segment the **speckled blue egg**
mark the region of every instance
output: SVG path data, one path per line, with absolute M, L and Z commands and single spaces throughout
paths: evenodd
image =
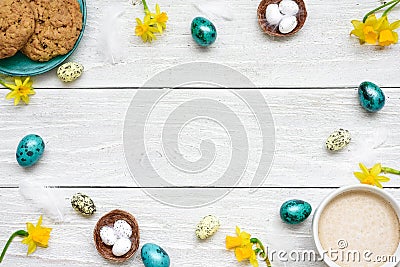
M 145 266 L 148 267 L 169 267 L 170 265 L 170 259 L 167 253 L 159 246 L 155 244 L 149 243 L 147 243 L 142 247 L 141 252 L 141 257 Z
M 16 158 L 19 165 L 23 167 L 29 167 L 33 165 L 38 162 L 38 161 L 41 157 L 44 151 L 45 147 L 45 145 L 43 140 L 39 135 L 33 134 L 31 134 L 26 136 L 20 141 L 16 151 Z
M 215 42 L 217 37 L 217 33 L 216 28 L 212 22 L 205 18 L 201 17 L 197 17 L 193 19 L 191 26 L 191 33 L 193 38 L 195 42 L 201 46 L 205 47 L 210 45 L 214 43 Z
M 375 84 L 371 82 L 365 82 L 361 83 L 358 89 L 358 94 L 361 106 L 365 109 L 370 112 L 376 112 L 380 110 L 384 107 L 385 103 L 385 96 L 383 92 L 380 87 Z
M 286 223 L 291 224 L 298 224 L 302 222 L 307 219 L 307 217 L 311 214 L 312 210 L 312 208 L 310 204 L 304 201 L 295 199 L 293 200 L 289 200 L 282 204 L 280 211 L 280 216 L 282 220 Z

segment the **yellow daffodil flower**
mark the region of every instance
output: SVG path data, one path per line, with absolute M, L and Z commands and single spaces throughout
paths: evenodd
M 240 228 L 237 225 L 236 227 L 236 237 L 228 236 L 226 238 L 226 248 L 228 249 L 232 249 L 243 246 L 250 243 L 250 239 L 251 235 L 249 233 L 245 232 L 241 232 Z
M 383 176 L 379 176 L 379 175 L 382 171 L 382 167 L 380 163 L 376 164 L 369 170 L 366 168 L 364 164 L 360 163 L 359 162 L 359 166 L 362 171 L 363 172 L 354 172 L 355 177 L 363 184 L 366 184 L 379 187 L 379 188 L 383 188 L 381 184 L 381 182 L 386 182 L 390 181 L 390 178 Z
M 41 226 L 42 222 L 42 217 L 41 215 L 36 226 L 31 223 L 27 222 L 27 231 L 23 230 L 19 230 L 13 233 L 7 242 L 4 248 L 0 257 L 0 264 L 5 256 L 7 250 L 14 238 L 18 236 L 23 238 L 22 243 L 28 245 L 28 255 L 32 253 L 36 250 L 37 246 L 43 247 L 47 247 L 50 236 L 51 228 L 46 228 Z
M 20 77 L 15 77 L 14 80 L 15 85 L 11 84 L 7 84 L 1 80 L 0 83 L 1 84 L 11 90 L 11 92 L 6 95 L 6 99 L 8 100 L 14 98 L 14 105 L 19 105 L 21 98 L 25 104 L 29 104 L 30 100 L 29 96 L 35 94 L 35 92 L 32 86 L 33 82 L 31 81 L 30 77 L 26 77 L 23 81 Z
M 378 20 L 375 15 L 376 14 L 372 14 L 366 19 L 365 23 L 361 21 L 355 20 L 352 21 L 354 28 L 351 32 L 351 35 L 356 35 L 359 39 L 361 44 L 367 43 L 372 44 L 376 44 L 376 43 L 378 39 Z
M 138 18 L 136 18 L 137 24 L 135 31 L 136 35 L 141 37 L 144 43 L 148 41 L 150 42 L 154 39 L 156 39 L 156 36 L 153 34 L 158 31 L 156 27 L 151 26 L 151 18 L 150 14 L 147 14 L 145 17 L 143 22 Z
M 378 44 L 381 46 L 388 46 L 392 44 L 394 44 L 398 42 L 398 33 L 393 30 L 395 30 L 400 27 L 400 21 L 397 21 L 390 24 L 388 20 L 387 16 L 384 16 L 378 28 L 379 34 Z
M 353 20 L 352 23 L 355 28 L 351 31 L 351 35 L 356 35 L 359 39 L 361 44 L 365 43 L 382 46 L 389 46 L 398 42 L 398 33 L 393 31 L 400 27 L 400 20 L 390 24 L 387 17 L 388 13 L 392 11 L 400 2 L 400 0 L 392 0 L 384 3 L 380 6 L 376 8 L 369 12 L 364 16 L 363 21 Z M 386 8 L 381 17 L 382 18 L 377 19 L 375 13 Z
M 43 247 L 47 247 L 50 236 L 51 228 L 46 228 L 41 226 L 42 222 L 42 216 L 40 216 L 40 217 L 36 226 L 35 226 L 31 223 L 27 222 L 27 231 L 29 235 L 22 240 L 22 243 L 28 245 L 28 251 L 27 253 L 28 255 L 32 253 L 36 250 L 37 246 Z
M 156 4 L 156 12 L 155 14 L 151 14 L 153 21 L 154 19 L 155 25 L 160 33 L 162 33 L 165 28 L 166 30 L 166 23 L 168 20 L 168 18 L 167 13 L 163 12 L 160 11 L 160 8 L 158 4 Z
M 262 244 L 259 240 L 255 238 L 251 238 L 250 234 L 246 232 L 242 232 L 239 227 L 236 227 L 236 236 L 226 236 L 226 249 L 234 249 L 235 256 L 238 262 L 241 262 L 248 259 L 253 267 L 258 267 L 259 265 L 257 258 L 257 253 L 259 252 L 266 257 L 265 262 L 266 260 L 267 266 L 271 266 L 268 258 L 265 254 L 265 250 Z M 256 249 L 253 248 L 253 245 L 256 245 Z
M 135 31 L 136 35 L 141 37 L 144 42 L 151 41 L 156 38 L 155 32 L 156 33 L 162 34 L 163 30 L 166 29 L 166 24 L 168 20 L 167 12 L 160 12 L 160 6 L 156 3 L 156 13 L 152 13 L 149 9 L 146 0 L 142 0 L 144 8 L 145 16 L 143 22 L 138 18 L 136 18 L 137 25 Z

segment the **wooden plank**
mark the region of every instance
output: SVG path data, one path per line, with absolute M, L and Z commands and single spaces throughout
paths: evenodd
M 132 178 L 125 162 L 123 142 L 124 119 L 129 104 L 136 90 L 65 90 L 56 90 L 39 90 L 29 106 L 13 107 L 10 101 L 0 106 L 0 138 L 2 145 L 0 149 L 0 185 L 4 187 L 15 186 L 23 179 L 30 178 L 50 185 L 85 186 L 138 186 Z M 274 160 L 269 174 L 262 186 L 271 187 L 335 187 L 355 182 L 352 172 L 358 169 L 357 162 L 363 162 L 368 165 L 379 162 L 392 167 L 398 167 L 400 133 L 395 130 L 399 125 L 397 108 L 400 97 L 398 89 L 386 90 L 387 103 L 384 109 L 376 114 L 368 114 L 359 106 L 355 89 L 319 90 L 262 90 L 262 94 L 268 103 L 275 125 L 276 135 Z M 225 171 L 231 159 L 232 148 L 227 134 L 221 125 L 228 125 L 234 132 L 244 128 L 246 132 L 249 144 L 248 150 L 242 151 L 236 146 L 233 151 L 249 154 L 247 169 L 238 185 L 249 187 L 258 165 L 263 141 L 253 114 L 230 90 L 181 90 L 174 93 L 163 101 L 157 102 L 156 108 L 146 124 L 149 129 L 146 134 L 149 157 L 163 179 L 177 186 L 207 186 L 216 181 Z M 185 126 L 179 136 L 179 150 L 190 160 L 200 159 L 200 144 L 202 140 L 209 139 L 216 145 L 216 161 L 205 171 L 195 175 L 188 175 L 180 172 L 168 165 L 163 153 L 160 141 L 161 130 L 165 127 L 166 117 L 180 104 L 190 100 L 192 110 L 197 110 L 196 101 L 199 96 L 217 100 L 224 105 L 231 108 L 233 112 L 241 120 L 238 124 L 227 122 L 223 112 L 218 124 L 210 120 L 199 120 Z M 45 154 L 40 163 L 30 169 L 22 169 L 15 161 L 15 150 L 20 138 L 30 133 L 38 133 L 44 138 L 47 146 Z M 335 154 L 329 153 L 324 149 L 324 143 L 328 135 L 338 128 L 348 129 L 353 137 L 352 143 L 344 151 Z M 396 178 L 386 186 L 398 187 Z M 145 111 L 137 116 L 148 116 Z M 214 112 L 221 114 L 218 106 Z M 262 105 L 255 108 L 266 108 Z M 142 160 L 141 155 L 137 160 Z
M 196 61 L 204 61 L 222 64 L 232 67 L 245 75 L 258 87 L 318 87 L 353 86 L 365 79 L 374 81 L 383 86 L 397 87 L 400 83 L 398 72 L 400 65 L 397 59 L 399 46 L 381 49 L 370 46 L 361 46 L 356 38 L 352 38 L 348 35 L 352 29 L 351 20 L 360 19 L 369 11 L 381 3 L 377 0 L 360 1 L 354 0 L 348 1 L 336 0 L 328 1 L 318 0 L 306 1 L 309 15 L 305 26 L 295 37 L 282 39 L 269 38 L 263 33 L 258 25 L 256 11 L 260 0 L 220 0 L 232 20 L 226 20 L 201 13 L 195 6 L 196 0 L 174 1 L 161 0 L 157 3 L 169 14 L 168 31 L 152 44 L 143 44 L 139 38 L 134 35 L 135 17 L 143 17 L 142 5 L 132 6 L 130 1 L 114 1 L 112 8 L 108 2 L 100 0 L 87 1 L 88 11 L 88 19 L 86 31 L 81 44 L 70 60 L 82 63 L 85 67 L 85 74 L 73 85 L 77 87 L 112 87 L 141 86 L 151 77 L 161 71 L 179 64 Z M 209 49 L 200 49 L 193 41 L 190 35 L 190 23 L 195 16 L 206 16 L 213 20 L 218 30 L 218 41 Z M 112 32 L 105 32 L 117 43 L 111 51 L 104 49 L 106 45 L 102 34 L 107 17 L 120 10 L 125 12 L 113 23 Z M 57 79 L 55 70 L 36 78 L 36 86 L 49 88 L 62 87 L 71 87 L 71 84 L 64 84 Z M 114 55 L 115 63 L 103 56 L 103 52 Z M 391 19 L 398 18 L 399 12 L 395 10 Z M 154 9 L 155 2 L 150 4 Z
M 299 198 L 310 202 L 314 209 L 332 189 L 262 189 L 252 194 L 246 189 L 236 189 L 228 196 L 214 204 L 195 209 L 181 209 L 162 204 L 145 195 L 140 189 L 84 189 L 84 191 L 94 199 L 98 210 L 93 217 L 84 218 L 69 207 L 67 198 L 65 204 L 68 210 L 66 214 L 67 222 L 55 224 L 48 218 L 44 218 L 44 225 L 54 228 L 48 249 L 39 249 L 29 257 L 25 256 L 26 246 L 16 240 L 11 246 L 3 264 L 7 266 L 58 266 L 73 265 L 78 267 L 89 266 L 113 266 L 98 255 L 94 246 L 92 234 L 96 221 L 105 213 L 116 208 L 128 211 L 136 217 L 140 226 L 141 244 L 151 242 L 159 244 L 170 254 L 172 261 L 172 266 L 221 266 L 221 262 L 226 266 L 242 266 L 235 262 L 234 253 L 225 250 L 225 236 L 234 234 L 236 224 L 260 239 L 272 250 L 294 251 L 313 250 L 314 245 L 311 233 L 311 217 L 302 224 L 295 226 L 286 225 L 279 219 L 279 209 L 281 204 L 288 199 Z M 24 228 L 26 221 L 35 221 L 41 213 L 28 203 L 24 202 L 16 189 L 0 189 L 0 201 L 3 205 L 0 214 L 0 243 L 4 244 L 10 233 L 15 230 Z M 209 240 L 202 242 L 198 241 L 194 234 L 195 225 L 204 215 L 213 214 L 219 217 L 221 221 L 221 229 Z M 276 257 L 273 266 L 325 266 L 320 262 L 296 262 L 292 261 L 282 262 Z M 82 189 L 58 189 L 59 194 L 69 197 Z M 123 264 L 123 266 L 141 266 L 140 257 Z M 399 200 L 399 190 L 386 189 Z

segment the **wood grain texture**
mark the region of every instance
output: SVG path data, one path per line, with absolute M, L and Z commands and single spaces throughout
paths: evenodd
M 26 178 L 34 179 L 49 185 L 68 186 L 138 186 L 132 178 L 125 162 L 123 142 L 123 131 L 125 115 L 129 104 L 136 91 L 127 89 L 112 90 L 48 89 L 38 91 L 29 106 L 14 107 L 9 102 L 0 106 L 0 137 L 2 141 L 0 157 L 0 185 L 4 187 L 13 187 Z M 398 89 L 385 90 L 387 101 L 385 108 L 377 114 L 366 113 L 358 104 L 356 89 L 308 90 L 261 90 L 271 111 L 276 131 L 274 160 L 269 174 L 262 187 L 336 187 L 355 182 L 352 172 L 358 170 L 358 162 L 363 162 L 370 166 L 376 162 L 381 162 L 385 165 L 394 167 L 398 166 L 400 133 L 396 130 L 399 125 L 397 108 L 400 101 L 400 93 Z M 221 126 L 228 125 L 234 131 L 244 127 L 249 143 L 248 151 L 240 151 L 249 155 L 247 169 L 238 186 L 249 186 L 260 161 L 262 142 L 257 124 L 253 119 L 253 113 L 243 105 L 242 101 L 226 90 L 177 90 L 175 94 L 163 101 L 155 103 L 155 108 L 147 123 L 149 130 L 146 134 L 147 153 L 163 178 L 175 186 L 207 186 L 219 178 L 229 164 L 232 151 L 244 148 L 232 147 L 227 134 Z M 160 131 L 167 126 L 166 119 L 175 108 L 186 101 L 193 100 L 191 104 L 195 110 L 198 97 L 208 97 L 232 108 L 232 112 L 241 119 L 239 123 L 231 125 L 223 118 L 219 120 L 220 124 L 207 120 L 182 125 L 182 130 L 177 138 L 180 152 L 190 160 L 196 160 L 201 157 L 200 144 L 202 140 L 209 139 L 216 145 L 215 161 L 211 167 L 197 175 L 186 176 L 170 166 L 166 160 L 160 139 Z M 30 169 L 22 169 L 15 160 L 15 149 L 20 139 L 28 133 L 39 133 L 46 141 L 46 152 L 38 164 Z M 352 142 L 346 149 L 338 153 L 328 153 L 324 147 L 324 143 L 328 135 L 339 128 L 348 129 L 352 135 Z M 394 178 L 387 186 L 399 187 L 398 181 Z M 135 160 L 142 160 L 141 156 Z M 144 113 L 139 116 L 148 116 Z
M 82 78 L 73 83 L 75 87 L 140 87 L 156 73 L 179 64 L 196 61 L 208 61 L 227 65 L 243 73 L 259 87 L 320 87 L 353 86 L 364 80 L 371 80 L 382 86 L 397 87 L 400 82 L 398 71 L 400 64 L 397 59 L 399 45 L 383 49 L 370 46 L 360 46 L 358 40 L 349 36 L 352 26 L 350 21 L 354 19 L 361 20 L 364 14 L 379 4 L 379 0 L 352 0 L 348 1 L 336 0 L 329 1 L 319 0 L 306 1 L 309 16 L 303 29 L 291 38 L 278 39 L 270 38 L 263 33 L 257 22 L 257 14 L 258 0 L 221 0 L 232 20 L 225 20 L 202 13 L 195 6 L 196 0 L 158 1 L 163 10 L 168 12 L 169 19 L 167 31 L 156 41 L 151 44 L 143 44 L 141 40 L 134 35 L 135 17 L 143 17 L 143 10 L 141 5 L 132 6 L 131 0 L 114 1 L 111 7 L 108 1 L 92 0 L 87 2 L 88 10 L 87 28 L 82 41 L 70 60 L 82 63 L 86 67 Z M 205 16 L 211 18 L 216 25 L 218 32 L 217 42 L 210 49 L 202 49 L 195 44 L 190 35 L 190 23 L 195 16 Z M 103 21 L 112 14 L 110 10 L 125 11 L 113 24 L 108 34 L 116 40 L 117 45 L 107 53 L 102 37 Z M 70 87 L 71 85 L 62 83 L 56 76 L 56 70 L 36 78 L 36 86 L 49 88 Z M 390 19 L 395 19 L 400 14 L 396 10 Z M 111 53 L 114 57 L 114 63 L 109 58 Z M 155 2 L 150 4 L 154 9 Z M 105 50 L 108 56 L 102 55 Z
M 48 248 L 44 249 L 40 248 L 33 255 L 25 256 L 26 246 L 16 241 L 12 244 L 2 265 L 7 266 L 37 266 L 47 267 L 72 265 L 79 267 L 104 266 L 116 266 L 101 257 L 97 252 L 93 243 L 92 233 L 97 220 L 105 213 L 116 208 L 125 210 L 133 214 L 138 221 L 140 227 L 141 245 L 150 242 L 158 243 L 169 253 L 173 267 L 238 266 L 248 266 L 236 263 L 233 252 L 225 250 L 225 235 L 234 235 L 235 225 L 239 226 L 264 242 L 272 252 L 282 250 L 288 253 L 292 251 L 314 250 L 314 245 L 311 233 L 311 217 L 301 224 L 296 226 L 285 225 L 279 218 L 279 209 L 281 204 L 288 199 L 299 198 L 309 201 L 315 209 L 325 196 L 330 193 L 333 189 L 262 189 L 256 193 L 250 195 L 247 189 L 235 189 L 232 194 L 212 205 L 196 209 L 181 209 L 168 206 L 153 200 L 147 196 L 139 189 L 84 189 L 84 192 L 91 196 L 95 202 L 98 210 L 93 217 L 84 218 L 69 207 L 67 214 L 67 222 L 55 224 L 45 218 L 43 224 L 53 228 L 52 236 Z M 40 213 L 23 200 L 16 189 L 0 189 L 0 201 L 3 205 L 0 222 L 0 243 L 4 243 L 12 231 L 24 228 L 26 221 L 36 221 Z M 221 228 L 213 237 L 205 241 L 198 241 L 194 233 L 195 226 L 201 218 L 209 214 L 217 215 L 221 222 Z M 320 262 L 311 262 L 281 261 L 276 256 L 272 266 L 325 266 Z M 139 254 L 135 258 L 120 266 L 143 266 Z M 82 189 L 57 189 L 62 194 L 71 196 Z M 400 193 L 398 189 L 386 189 L 399 201 Z M 67 198 L 65 204 L 69 205 Z

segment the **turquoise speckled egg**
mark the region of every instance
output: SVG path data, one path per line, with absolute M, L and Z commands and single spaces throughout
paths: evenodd
M 197 44 L 204 47 L 208 46 L 212 44 L 216 41 L 217 35 L 217 33 L 216 28 L 212 22 L 205 18 L 201 17 L 197 17 L 193 19 L 191 26 L 191 33 L 193 38 Z
M 376 112 L 380 110 L 384 107 L 385 103 L 385 96 L 380 87 L 375 84 L 371 82 L 364 82 L 362 83 L 361 83 L 358 89 L 358 94 L 361 106 L 365 109 L 370 112 Z
M 155 244 L 149 243 L 147 243 L 142 247 L 141 252 L 141 257 L 145 266 L 148 267 L 169 267 L 170 265 L 170 259 L 167 253 L 159 246 Z
M 312 210 L 312 208 L 310 204 L 304 201 L 295 199 L 293 200 L 289 200 L 282 204 L 280 211 L 280 216 L 282 220 L 286 223 L 291 224 L 298 224 L 302 222 L 311 214 Z
M 41 157 L 44 151 L 45 147 L 44 141 L 43 140 L 39 135 L 31 134 L 26 136 L 20 141 L 16 151 L 16 158 L 19 165 L 25 167 L 29 167 L 35 164 Z

